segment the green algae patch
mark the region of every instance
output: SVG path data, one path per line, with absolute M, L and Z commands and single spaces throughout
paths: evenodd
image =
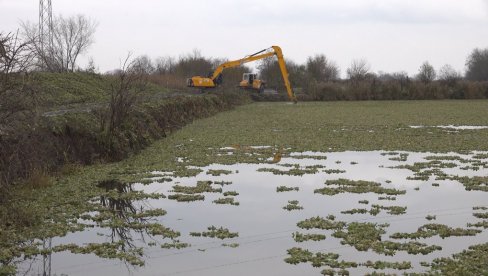
M 226 228 L 221 227 L 217 228 L 216 226 L 209 226 L 211 227 L 207 227 L 208 231 L 200 232 L 190 232 L 190 236 L 199 237 L 217 238 L 220 239 L 228 239 L 237 237 L 240 235 L 236 232 L 231 232 Z
M 324 183 L 327 187 L 314 190 L 314 193 L 317 193 L 325 195 L 335 195 L 341 193 L 373 193 L 391 195 L 401 195 L 407 192 L 404 190 L 399 190 L 392 188 L 386 188 L 382 187 L 380 183 L 369 181 L 360 180 L 354 181 L 356 180 L 342 179 L 343 178 L 335 180 L 328 180 Z

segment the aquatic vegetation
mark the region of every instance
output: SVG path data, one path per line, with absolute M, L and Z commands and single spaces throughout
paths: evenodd
M 302 242 L 311 240 L 314 241 L 320 241 L 326 239 L 326 236 L 323 234 L 304 234 L 297 232 L 293 233 L 292 232 L 292 236 L 296 242 Z
M 347 172 L 345 170 L 335 169 L 326 169 L 321 171 L 327 174 L 338 174 Z
M 425 218 L 430 221 L 431 220 L 436 220 L 436 216 L 434 215 L 427 215 Z
M 349 210 L 341 211 L 342 214 L 364 214 L 368 212 L 368 210 L 366 209 L 361 209 L 356 208 Z
M 187 186 L 175 185 L 171 188 L 173 188 L 173 192 L 177 193 L 188 194 L 198 194 L 207 192 L 212 193 L 220 193 L 222 192 L 222 188 L 215 188 L 211 187 L 212 181 L 197 181 L 197 185 L 195 186 Z
M 186 248 L 192 245 L 189 244 L 187 243 L 181 243 L 180 241 L 176 240 L 175 240 L 171 243 L 163 243 L 161 246 L 161 248 L 166 249 L 173 249 L 171 248 L 178 249 Z
M 371 262 L 373 261 L 368 261 L 364 263 L 360 265 L 362 265 L 369 268 L 378 269 L 389 269 L 404 270 L 411 269 L 412 267 L 411 262 L 405 262 L 407 261 L 399 262 L 395 262 L 379 261 Z
M 319 267 L 326 266 L 332 268 L 347 268 L 356 267 L 359 265 L 354 262 L 338 261 L 339 255 L 335 253 L 320 253 L 322 252 L 313 253 L 305 249 L 294 247 L 287 250 L 289 257 L 285 258 L 285 262 L 291 264 L 295 264 L 311 262 L 313 267 Z
M 479 191 L 483 191 L 487 192 L 488 190 L 488 176 L 476 176 L 472 177 L 455 177 L 455 179 L 464 185 L 466 190 L 470 191 L 472 190 Z
M 205 237 L 222 239 L 233 238 L 237 237 L 240 235 L 236 232 L 231 232 L 226 228 L 221 227 L 217 228 L 216 226 L 209 226 L 211 227 L 207 227 L 208 231 L 200 232 L 190 232 L 190 235 L 196 237 Z
M 388 158 L 390 159 L 388 160 L 394 161 L 398 161 L 403 162 L 407 161 L 409 154 L 407 153 L 400 153 L 399 156 L 395 157 Z
M 298 205 L 300 203 L 296 200 L 290 200 L 287 205 L 283 207 L 283 209 L 288 211 L 297 210 L 302 210 L 303 208 L 302 206 Z
M 299 222 L 297 224 L 298 227 L 304 229 L 323 229 L 328 230 L 337 229 L 341 229 L 346 226 L 346 223 L 341 221 L 337 221 L 333 220 L 336 218 L 329 217 L 325 219 L 318 216 L 317 217 L 313 217 Z
M 322 160 L 326 160 L 327 158 L 327 156 L 323 155 L 315 155 L 297 154 L 298 155 L 294 155 L 290 156 L 293 157 L 295 159 L 309 159 Z
M 484 219 L 488 219 L 488 213 L 473 213 L 473 216 L 477 218 Z
M 484 206 L 475 206 L 471 209 L 476 210 L 488 210 L 488 207 Z
M 358 203 L 361 204 L 367 204 L 365 205 L 369 204 L 369 201 L 367 200 L 359 200 Z
M 226 185 L 230 185 L 233 183 L 230 181 L 214 181 L 213 184 L 218 185 L 224 186 Z
M 196 168 L 178 167 L 173 173 L 174 177 L 194 177 L 203 172 L 203 170 Z
M 200 194 L 181 194 L 177 193 L 177 194 L 168 195 L 168 199 L 173 200 L 175 200 L 179 202 L 184 202 L 199 201 L 203 201 L 205 198 L 205 196 Z
M 472 246 L 465 250 L 459 253 L 453 254 L 452 257 L 435 259 L 432 263 L 430 272 L 442 275 L 486 275 L 486 264 L 488 264 L 488 243 L 481 244 Z
M 343 178 L 335 180 L 327 180 L 325 183 L 328 187 L 317 189 L 314 190 L 314 193 L 319 193 L 325 195 L 334 195 L 345 192 L 352 193 L 368 193 L 370 192 L 379 194 L 396 195 L 406 194 L 406 190 L 399 190 L 392 188 L 386 188 L 382 187 L 380 183 L 368 181 L 360 180 L 356 181 L 347 179 L 341 179 Z
M 359 163 L 355 161 L 351 161 L 350 164 L 352 165 L 356 165 Z
M 236 196 L 240 194 L 236 191 L 227 191 L 223 193 L 223 196 Z
M 298 176 L 302 176 L 306 174 L 315 174 L 319 172 L 317 168 L 313 167 L 309 168 L 297 168 L 295 167 L 288 170 L 281 170 L 273 168 L 260 168 L 256 171 L 261 172 L 270 172 L 274 174 L 275 175 L 283 175 Z
M 375 204 L 373 204 L 372 207 L 373 209 L 377 209 L 386 210 L 388 214 L 395 215 L 400 215 L 405 213 L 407 208 L 408 207 L 396 206 L 383 206 Z
M 366 251 L 371 248 L 372 248 L 374 243 L 381 241 L 381 235 L 386 233 L 384 226 L 372 223 L 363 223 L 353 222 L 348 224 L 344 230 L 339 230 L 333 233 L 332 236 L 338 238 L 342 239 L 341 244 L 347 244 L 355 247 L 359 251 Z
M 434 187 L 438 187 L 441 185 L 438 183 L 432 183 L 431 185 Z
M 397 152 L 383 152 L 379 154 L 383 155 L 382 156 L 394 155 L 398 155 L 401 153 Z
M 219 176 L 223 174 L 225 175 L 232 174 L 232 171 L 228 170 L 217 170 L 209 169 L 206 173 L 206 174 L 214 176 Z
M 442 224 L 426 224 L 420 227 L 419 227 L 417 231 L 412 233 L 395 233 L 389 236 L 390 238 L 397 239 L 412 239 L 429 238 L 437 235 L 444 239 L 444 238 L 452 236 L 475 236 L 482 231 L 475 229 L 452 228 Z
M 382 196 L 378 197 L 378 200 L 384 200 L 395 201 L 396 199 L 396 197 L 394 196 Z
M 222 246 L 225 247 L 235 248 L 239 247 L 239 243 L 222 243 Z
M 299 191 L 299 187 L 292 187 L 282 186 L 278 186 L 276 189 L 277 192 L 281 192 L 294 191 Z
M 240 203 L 236 201 L 234 201 L 234 197 L 228 197 L 224 198 L 219 198 L 213 201 L 213 203 L 218 204 L 225 204 L 237 206 L 241 204 Z
M 468 223 L 467 226 L 470 227 L 475 227 L 487 229 L 488 227 L 488 220 L 482 220 L 484 221 L 473 223 Z

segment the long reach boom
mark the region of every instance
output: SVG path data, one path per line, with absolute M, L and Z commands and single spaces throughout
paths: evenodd
M 230 68 L 237 67 L 245 63 L 251 62 L 269 57 L 276 56 L 287 92 L 289 99 L 296 103 L 297 99 L 293 91 L 288 77 L 288 73 L 281 49 L 279 46 L 271 46 L 270 48 L 262 50 L 251 55 L 245 57 L 241 59 L 232 61 L 226 62 L 218 66 L 215 70 L 210 77 L 195 76 L 187 80 L 187 86 L 205 89 L 206 88 L 214 88 L 222 83 L 222 73 L 226 68 Z

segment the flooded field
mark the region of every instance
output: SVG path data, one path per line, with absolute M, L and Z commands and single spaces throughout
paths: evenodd
M 284 153 L 282 159 L 269 158 L 260 164 L 214 164 L 202 167 L 189 166 L 187 171 L 194 176 L 179 177 L 170 171 L 153 171 L 142 181 L 129 185 L 104 184 L 109 194 L 93 199 L 109 210 L 82 214 L 80 223 L 91 226 L 84 230 L 50 240 L 50 247 L 60 251 L 50 256 L 52 274 L 63 275 L 121 275 L 130 271 L 138 275 L 315 275 L 336 273 L 358 275 L 376 272 L 395 273 L 426 272 L 434 259 L 451 255 L 488 240 L 487 224 L 488 212 L 487 190 L 488 154 L 481 152 L 465 154 L 442 154 L 403 152 L 371 151 L 320 153 L 316 152 Z M 31 274 L 43 272 L 44 258 L 37 258 L 37 262 L 28 264 Z M 94 250 L 76 250 L 74 246 L 85 247 L 89 243 L 115 244 Z M 218 150 L 220 155 L 232 155 L 241 149 L 226 147 Z M 259 154 L 264 147 L 249 147 L 247 152 Z M 168 228 L 155 229 L 153 222 Z M 143 267 L 138 267 L 139 261 L 146 263 Z
M 153 144 L 140 153 L 120 162 L 82 167 L 70 167 L 54 178 L 51 185 L 36 189 L 19 189 L 16 201 L 25 214 L 36 219 L 21 231 L 5 229 L 0 261 L 5 268 L 21 275 L 81 275 L 285 275 L 377 275 L 400 274 L 423 275 L 430 273 L 476 275 L 486 273 L 484 266 L 488 261 L 488 199 L 488 142 L 488 101 L 409 101 L 393 102 L 281 103 L 256 103 L 195 122 Z

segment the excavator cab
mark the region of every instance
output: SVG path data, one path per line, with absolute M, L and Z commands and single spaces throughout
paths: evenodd
M 256 73 L 244 73 L 243 76 L 242 80 L 239 84 L 239 87 L 245 89 L 249 89 L 257 91 L 261 94 L 264 90 L 265 86 L 265 81 L 258 79 Z

